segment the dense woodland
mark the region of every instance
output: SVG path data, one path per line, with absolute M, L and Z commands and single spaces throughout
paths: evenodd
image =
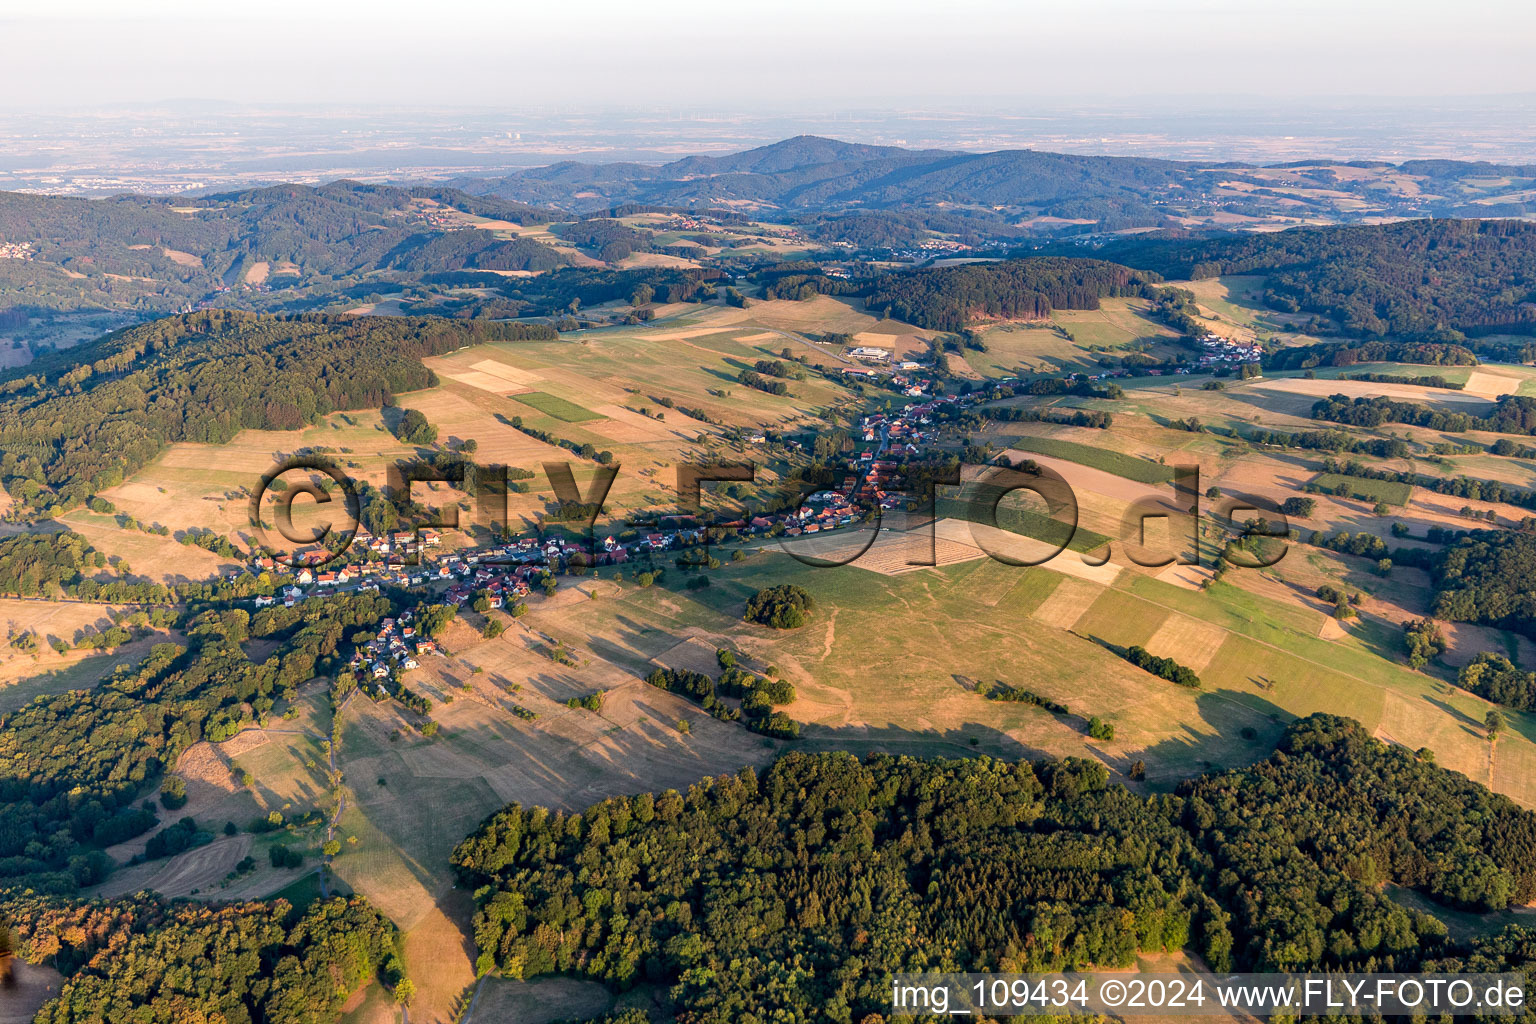
M 1055 309 L 1096 309 L 1104 296 L 1141 295 L 1158 277 L 1100 260 L 1044 257 L 991 263 L 976 263 L 883 276 L 875 281 L 865 299 L 868 308 L 931 330 L 960 331 L 971 319 L 984 318 L 1041 319 Z
M 1204 278 L 1232 274 L 1265 274 L 1265 303 L 1282 311 L 1313 313 L 1333 319 L 1347 334 L 1434 338 L 1450 330 L 1465 333 L 1536 333 L 1536 224 L 1514 221 L 1422 219 L 1382 225 L 1306 228 L 1197 241 L 1130 239 L 1103 247 L 1103 257 L 1177 278 Z
M 1522 933 L 1465 949 L 1451 943 L 1441 922 L 1393 902 L 1380 887 L 1389 880 L 1457 908 L 1498 909 L 1536 897 L 1536 815 L 1403 749 L 1378 743 L 1350 720 L 1318 714 L 1292 725 L 1269 760 L 1190 781 L 1174 796 L 1143 798 L 1107 783 L 1107 770 L 1096 762 L 929 761 L 878 755 L 786 755 L 760 776 L 749 769 L 678 792 L 608 800 L 578 815 L 512 806 L 492 817 L 452 857 L 463 881 L 480 892 L 476 928 L 481 968 L 520 977 L 559 972 L 595 977 L 623 989 L 646 980 L 666 986 L 678 1021 L 699 1024 L 747 1019 L 857 1021 L 885 1006 L 888 973 L 903 970 L 1047 971 L 1090 965 L 1127 966 L 1137 952 L 1191 947 L 1217 970 L 1409 970 L 1428 963 L 1526 965 L 1533 945 Z
M 1492 625 L 1536 638 L 1536 535 L 1524 532 L 1498 531 L 1478 531 L 1456 541 L 1446 549 L 1434 569 L 1435 600 L 1434 615 L 1439 619 Z
M 110 902 L 59 900 L 11 891 L 0 893 L 0 927 L 8 926 L 20 939 L 18 955 L 34 962 L 51 962 L 66 977 L 63 989 L 36 1016 L 37 1024 L 335 1024 L 348 995 L 375 978 L 394 988 L 403 982 L 396 930 L 390 921 L 359 898 L 319 900 L 300 912 L 283 901 L 208 906 L 191 902 L 170 903 L 146 896 Z
M 220 311 L 173 316 L 114 334 L 92 345 L 37 362 L 0 380 L 0 482 L 21 505 L 42 514 L 81 504 L 98 491 L 121 482 L 174 441 L 226 443 L 241 429 L 297 429 L 332 411 L 380 407 L 397 394 L 437 383 L 420 359 L 482 342 L 557 337 L 549 326 L 391 317 L 276 316 Z

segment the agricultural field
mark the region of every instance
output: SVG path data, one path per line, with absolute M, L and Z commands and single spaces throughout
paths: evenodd
M 1344 476 L 1339 474 L 1324 473 L 1319 475 L 1311 482 L 1320 487 L 1335 493 L 1341 486 L 1347 488 L 1348 496 L 1364 501 L 1381 502 L 1395 506 L 1407 506 L 1414 490 L 1410 484 L 1393 481 L 1383 481 Z
M 1159 350 L 1175 346 L 1178 341 L 1178 333 L 1146 316 L 1147 303 L 1142 299 L 1105 298 L 1100 301 L 1100 308 L 1093 310 L 1054 310 L 1051 315 L 1051 321 L 1066 332 L 1072 342 L 1081 348 L 1093 353 L 1133 349 L 1155 355 L 1164 354 Z
M 1022 453 L 1048 456 L 1066 463 L 1098 470 L 1130 480 L 1148 484 L 1166 483 L 1173 479 L 1174 473 L 1170 466 L 1127 456 L 1119 452 L 1054 438 L 1024 435 L 1013 440 L 1012 447 Z
M 817 421 L 826 409 L 853 404 L 854 396 L 809 370 L 804 381 L 790 381 L 789 395 L 773 396 L 739 383 L 735 377 L 760 359 L 779 359 L 782 351 L 845 366 L 794 329 L 796 306 L 832 305 L 832 321 L 853 330 L 878 327 L 875 318 L 823 297 L 809 303 L 768 302 L 748 310 L 695 306 L 654 325 L 576 332 L 556 341 L 479 346 L 427 361 L 441 382 L 431 389 L 400 396 L 400 408 L 421 411 L 445 444 L 474 438 L 477 462 L 526 468 L 538 474 L 526 493 L 512 494 L 508 510 L 517 524 L 530 524 L 556 500 L 541 467 L 546 462 L 571 463 L 581 491 L 586 494 L 597 467 L 572 452 L 512 426 L 514 419 L 545 436 L 608 453 L 621 470 L 607 501 L 612 514 L 673 504 L 677 462 L 710 456 L 738 460 L 754 453 L 721 437 L 726 428 L 785 429 Z M 210 529 L 240 544 L 252 540 L 248 498 L 263 473 L 300 448 L 328 452 L 350 475 L 381 487 L 391 465 L 414 450 L 390 432 L 395 410 L 334 413 L 299 431 L 244 431 L 226 445 L 173 444 L 139 474 L 102 494 L 117 508 L 111 515 L 75 510 L 62 521 L 134 572 L 164 583 L 198 579 L 227 568 L 223 559 L 174 539 L 187 529 Z M 442 486 L 418 484 L 425 500 L 470 503 Z M 761 484 L 772 484 L 777 469 L 759 456 Z M 308 499 L 294 505 L 296 524 L 307 525 Z M 168 537 L 144 531 L 154 525 L 168 529 Z
M 1388 395 L 1473 411 L 1536 382 L 1536 370 L 1494 366 L 1446 369 L 1447 389 L 1341 380 L 1336 369 L 1242 381 L 1195 375 L 1126 378 L 1123 399 L 1019 395 L 1000 404 L 1034 410 L 1113 412 L 1108 428 L 973 418 L 960 430 L 933 429 L 935 453 L 1032 461 L 1068 481 L 1075 500 L 1074 532 L 1024 488 L 987 507 L 967 500 L 984 469 L 964 467 L 961 488 L 940 488 L 931 516 L 897 504 L 873 526 L 716 546 L 707 569 L 673 564 L 678 552 L 635 554 L 629 563 L 563 577 L 551 596 L 536 583 L 523 615 L 464 610 L 403 683 L 431 712 L 411 710 L 367 685 L 333 713 L 323 674 L 265 721 L 220 742 L 196 742 L 173 767 L 189 798 L 156 829 L 189 815 L 209 835 L 177 856 L 142 861 L 153 831 L 107 850 L 120 867 L 87 894 L 111 899 L 148 889 L 172 898 L 312 900 L 326 893 L 360 893 L 402 930 L 405 964 L 417 987 L 412 1022 L 552 1021 L 648 1004 L 645 985 L 623 994 L 567 977 L 520 982 L 477 972 L 473 894 L 460 889 L 449 859 L 460 840 L 508 803 L 574 813 L 605 797 L 676 788 L 748 766 L 764 770 L 785 750 L 1003 758 L 1092 757 L 1138 794 L 1167 792 L 1192 775 L 1260 760 L 1291 721 L 1320 710 L 1353 717 L 1382 741 L 1433 751 L 1438 762 L 1536 809 L 1536 715 L 1508 712 L 1509 728 L 1492 744 L 1482 724 L 1492 705 L 1454 685 L 1457 669 L 1490 649 L 1536 666 L 1536 644 L 1490 626 L 1447 624 L 1447 651 L 1420 671 L 1408 667 L 1402 624 L 1432 611 L 1429 574 L 1272 537 L 1259 547 L 1285 556 L 1270 566 L 1213 571 L 1234 524 L 1320 486 L 1311 515 L 1290 518 L 1298 536 L 1344 531 L 1423 551 L 1430 527 L 1466 528 L 1460 509 L 1493 510 L 1495 526 L 1516 526 L 1530 510 L 1323 471 L 1331 452 L 1257 442 L 1256 432 L 1318 430 L 1310 405 L 1325 394 Z M 420 413 L 450 451 L 473 441 L 476 461 L 527 469 L 508 505 L 514 531 L 540 526 L 557 501 L 544 464 L 568 463 L 584 496 L 605 464 L 619 467 L 601 531 L 635 513 L 675 508 L 678 464 L 704 458 L 755 463 L 760 489 L 805 465 L 806 455 L 746 435 L 856 426 L 864 413 L 900 409 L 899 390 L 837 384 L 816 370 L 852 367 L 851 347 L 877 347 L 896 359 L 926 356 L 946 336 L 875 316 L 857 300 L 819 296 L 806 301 L 657 306 L 651 322 L 567 332 L 555 340 L 488 343 L 426 359 L 437 380 L 377 410 L 328 414 L 302 431 L 243 431 L 226 445 L 176 444 L 102 497 L 112 510 L 75 509 L 60 519 L 109 557 L 107 572 L 173 584 L 228 576 L 234 563 L 177 540 L 195 527 L 250 545 L 249 498 L 262 472 L 301 448 L 329 455 L 354 476 L 382 486 L 392 465 L 433 445 L 401 428 L 408 412 Z M 1178 352 L 1178 340 L 1135 300 L 1116 299 L 1042 323 L 981 325 L 986 348 L 949 356 L 948 392 L 1022 372 L 1089 372 L 1105 354 Z M 40 646 L 0 650 L 0 718 L 38 696 L 89 685 L 177 632 L 157 632 L 104 654 L 53 650 L 110 622 L 102 605 L 0 600 L 9 635 L 36 634 Z M 658 667 L 718 675 L 722 649 L 748 670 L 792 682 L 798 740 L 768 739 L 644 681 Z M 1358 438 L 1402 437 L 1412 457 L 1357 456 L 1374 468 L 1536 485 L 1529 461 L 1433 446 L 1469 439 L 1394 424 Z M 1286 332 L 1293 323 L 1259 308 L 1260 280 L 1241 276 L 1192 285 L 1210 329 L 1243 337 Z M 744 621 L 749 596 L 787 582 L 806 588 L 816 603 L 805 626 L 779 631 Z M 741 371 L 787 355 L 806 374 L 778 396 L 739 383 Z M 402 1020 L 382 985 L 366 985 L 344 1009 L 351 1024 Z M 1134 645 L 1191 670 L 1201 685 L 1184 688 L 1136 667 L 1125 657 Z M 422 503 L 473 509 L 466 495 L 425 482 L 414 493 Z M 1196 509 L 1173 492 L 1176 466 L 1199 470 Z M 480 223 L 483 230 L 557 239 L 541 229 Z M 891 437 L 864 461 L 906 457 Z M 1345 610 L 1317 595 L 1329 587 L 1355 595 Z M 303 855 L 300 866 L 273 867 L 283 849 Z M 661 229 L 664 215 L 638 215 L 634 222 Z M 849 485 L 865 472 L 850 454 Z M 993 698 L 1029 690 L 1031 701 Z

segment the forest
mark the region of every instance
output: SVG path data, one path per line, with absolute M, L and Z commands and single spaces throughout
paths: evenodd
M 1492 625 L 1536 639 L 1536 536 L 1522 531 L 1476 531 L 1457 540 L 1446 549 L 1433 570 L 1435 592 L 1434 615 L 1437 619 Z
M 22 507 L 42 516 L 63 511 L 124 480 L 174 442 L 227 443 L 242 429 L 297 429 L 333 411 L 381 407 L 397 393 L 431 386 L 437 381 L 420 359 L 482 342 L 556 338 L 551 326 L 394 317 L 334 317 L 312 314 L 285 317 L 228 311 L 208 311 L 165 318 L 107 336 L 91 345 L 50 356 L 0 378 L 0 482 Z
M 1312 313 L 1333 319 L 1346 334 L 1439 340 L 1448 330 L 1471 335 L 1491 333 L 1536 333 L 1536 224 L 1507 220 L 1459 220 L 1438 218 L 1403 221 L 1384 225 L 1302 228 L 1205 240 L 1133 239 L 1111 243 L 1099 251 L 1104 258 L 1158 272 L 1168 278 L 1200 279 L 1226 275 L 1265 274 L 1264 303 L 1281 311 Z
M 390 921 L 360 898 L 318 900 L 302 911 L 281 900 L 211 906 L 193 902 L 167 902 L 147 894 L 111 902 L 56 899 L 12 891 L 0 894 L 0 927 L 8 927 L 19 939 L 18 955 L 33 962 L 50 962 L 66 977 L 62 990 L 35 1018 L 37 1024 L 103 1024 L 129 1021 L 162 1024 L 334 1024 L 349 994 L 376 978 L 399 993 L 412 991 L 401 967 L 398 933 Z
M 1137 952 L 1193 948 L 1217 971 L 1331 968 L 1388 971 L 1468 961 L 1523 968 L 1534 945 L 1523 931 L 1460 947 L 1437 919 L 1392 901 L 1382 882 L 1413 888 L 1444 905 L 1482 910 L 1506 907 L 1536 897 L 1536 815 L 1402 748 L 1381 744 L 1351 720 L 1316 714 L 1291 725 L 1270 757 L 1250 767 L 1194 778 L 1170 796 L 1142 797 L 1109 782 L 1106 767 L 1093 761 L 924 760 L 886 755 L 787 754 L 760 775 L 749 769 L 675 792 L 609 799 L 575 815 L 513 805 L 493 816 L 452 855 L 460 880 L 479 892 L 475 928 L 481 968 L 520 978 L 558 972 L 595 978 L 622 990 L 645 981 L 664 986 L 676 1020 L 702 1024 L 745 1019 L 858 1021 L 885 1006 L 887 973 L 901 970 L 1051 971 L 1080 966 L 1126 966 Z
M 1101 260 L 1043 257 L 990 263 L 978 263 L 886 275 L 875 280 L 865 298 L 867 309 L 885 311 L 885 315 L 934 330 L 959 331 L 975 318 L 1041 319 L 1056 309 L 1096 309 L 1104 296 L 1140 295 L 1159 277 Z

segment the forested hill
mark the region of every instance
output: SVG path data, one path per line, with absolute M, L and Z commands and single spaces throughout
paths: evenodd
M 1281 311 L 1305 311 L 1336 319 L 1347 334 L 1431 336 L 1443 328 L 1468 333 L 1536 333 L 1536 224 L 1517 221 L 1436 219 L 1407 221 L 1385 225 L 1308 228 L 1207 240 L 1129 239 L 1102 246 L 1097 255 L 1172 278 L 1206 278 L 1228 274 L 1266 274 L 1265 303 Z
M 379 269 L 484 270 L 547 270 L 568 260 L 555 248 L 525 238 L 499 239 L 490 232 L 467 229 L 447 215 L 458 213 L 519 223 L 546 222 L 564 215 L 505 200 L 431 188 L 402 189 L 340 181 L 317 187 L 285 185 L 198 198 L 161 198 L 127 195 L 97 200 L 0 193 L 0 241 L 31 246 L 32 260 L 0 260 L 0 305 L 34 305 L 61 309 L 124 306 L 166 311 L 248 281 L 252 268 L 266 263 L 264 284 L 297 286 L 340 282 Z
M 1159 280 L 1158 275 L 1095 259 L 1045 257 L 976 263 L 887 275 L 876 279 L 866 297 L 866 308 L 885 311 L 885 315 L 934 330 L 959 331 L 975 317 L 1038 319 L 1048 316 L 1053 309 L 1096 309 L 1103 297 L 1138 294 Z
M 675 1019 L 704 1022 L 743 1018 L 859 1020 L 888 1006 L 890 973 L 925 969 L 1046 972 L 1089 966 L 1131 966 L 1137 952 L 1193 948 L 1215 971 L 1411 970 L 1432 964 L 1452 970 L 1478 957 L 1481 969 L 1523 969 L 1533 961 L 1531 934 L 1517 930 L 1465 948 L 1449 941 L 1443 922 L 1392 901 L 1382 883 L 1412 888 L 1447 906 L 1493 911 L 1536 898 L 1536 815 L 1402 748 L 1385 746 L 1349 720 L 1319 714 L 1291 725 L 1272 757 L 1251 767 L 1192 780 L 1175 796 L 1142 798 L 1108 782 L 1100 762 L 928 761 L 879 755 L 787 755 L 760 776 L 749 770 L 677 792 L 607 800 L 576 816 L 512 806 L 492 817 L 453 854 L 462 881 L 480 894 L 475 930 L 482 968 L 518 977 L 568 971 L 627 987 L 643 980 L 672 986 Z
M 448 319 L 306 315 L 286 317 L 230 311 L 210 311 L 166 318 L 113 334 L 92 345 L 55 354 L 0 379 L 0 482 L 25 511 L 50 514 L 81 503 L 101 489 L 115 485 L 154 458 L 165 445 L 179 441 L 226 443 L 241 429 L 296 429 L 336 410 L 377 408 L 397 393 L 431 386 L 436 380 L 420 359 L 486 341 L 556 337 L 553 327 Z

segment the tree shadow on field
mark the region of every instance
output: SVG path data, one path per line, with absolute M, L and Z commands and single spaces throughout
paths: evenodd
M 897 726 L 853 726 L 823 727 L 812 724 L 804 727 L 799 740 L 786 746 L 787 751 L 824 752 L 846 752 L 861 757 L 873 754 L 921 757 L 974 757 L 983 755 L 1010 761 L 1052 759 L 1054 755 L 1042 749 L 1027 745 L 993 726 L 978 720 L 943 729 L 920 729 Z
M 1207 772 L 1246 766 L 1268 757 L 1282 733 L 1297 716 L 1259 695 L 1226 689 L 1200 693 L 1195 702 L 1196 719 L 1182 723 L 1178 734 L 1144 748 L 1117 754 L 1098 748 L 1095 753 L 1110 766 L 1118 782 L 1130 783 L 1130 769 L 1138 760 L 1144 764 L 1146 778 L 1131 788 L 1155 791 L 1169 791 L 1185 780 Z
M 1470 734 L 1480 739 L 1486 737 L 1486 724 L 1465 713 L 1448 702 L 1426 694 L 1422 698 L 1428 703 L 1449 716 Z

